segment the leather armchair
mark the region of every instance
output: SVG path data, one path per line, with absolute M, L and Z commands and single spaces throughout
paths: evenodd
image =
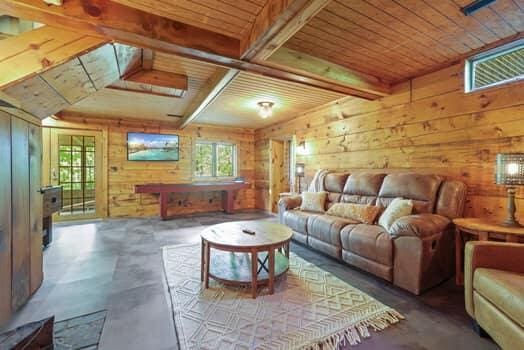
M 465 249 L 465 304 L 467 312 L 475 321 L 480 331 L 485 331 L 495 340 L 502 349 L 524 349 L 524 244 L 514 243 L 488 242 L 475 242 L 467 242 Z

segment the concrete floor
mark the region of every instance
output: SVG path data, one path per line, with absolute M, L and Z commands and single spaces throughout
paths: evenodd
M 164 277 L 160 251 L 161 246 L 184 243 L 200 242 L 199 233 L 205 226 L 232 220 L 275 219 L 259 212 L 243 212 L 232 215 L 218 213 L 200 214 L 163 222 L 156 218 L 128 219 L 114 219 L 56 225 L 54 241 L 44 254 L 44 269 L 45 277 L 43 285 L 24 307 L 16 314 L 4 330 L 52 315 L 58 320 L 69 318 L 107 308 L 108 313 L 99 349 L 110 350 L 165 350 L 178 349 Z M 368 274 L 352 268 L 297 244 L 292 244 L 292 251 L 309 261 L 314 263 L 402 313 L 407 319 L 380 333 L 373 333 L 372 338 L 364 341 L 357 349 L 479 349 L 497 349 L 496 345 L 491 341 L 479 337 L 473 332 L 463 307 L 463 292 L 450 280 L 418 297 L 412 295 Z

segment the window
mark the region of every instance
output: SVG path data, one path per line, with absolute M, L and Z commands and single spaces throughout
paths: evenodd
M 232 177 L 236 176 L 236 146 L 233 144 L 201 141 L 196 143 L 195 148 L 195 154 L 194 175 L 197 177 Z
M 83 214 L 95 213 L 95 137 L 90 136 L 60 135 L 58 139 L 58 156 L 59 160 L 58 173 L 58 182 L 62 187 L 62 208 L 59 215 Z
M 465 88 L 466 92 L 468 92 L 501 84 L 522 79 L 524 78 L 524 40 L 517 40 L 517 41 L 507 44 L 472 57 L 466 61 Z

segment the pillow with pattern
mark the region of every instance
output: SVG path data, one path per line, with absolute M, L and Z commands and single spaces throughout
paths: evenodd
M 331 206 L 326 214 L 354 220 L 362 223 L 369 224 L 373 224 L 375 221 L 381 210 L 381 207 L 376 206 L 359 204 L 349 203 L 336 203 Z
M 300 209 L 305 211 L 320 212 L 325 212 L 325 204 L 327 196 L 327 192 L 303 192 L 302 195 L 302 201 Z

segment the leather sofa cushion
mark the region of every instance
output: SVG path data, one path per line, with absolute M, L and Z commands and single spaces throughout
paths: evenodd
M 458 217 L 462 217 L 464 209 L 467 189 L 466 185 L 462 182 L 458 181 L 444 181 L 440 187 L 435 213 L 440 215 L 448 217 L 449 219 L 453 219 Z
M 340 202 L 341 195 L 340 193 L 332 192 L 328 192 L 326 200 L 326 210 L 329 209 L 335 204 L 339 202 Z
M 359 204 L 374 205 L 375 203 L 384 178 L 386 174 L 361 173 L 357 173 L 349 176 L 343 190 L 343 194 L 341 200 L 342 202 Z
M 331 192 L 342 193 L 344 186 L 349 175 L 348 173 L 330 173 L 326 175 L 324 182 L 324 188 L 327 192 Z
M 397 173 L 395 174 L 390 174 L 385 177 L 377 199 L 379 205 L 387 207 L 394 198 L 400 197 L 404 199 L 412 199 L 414 205 L 413 214 L 426 213 L 433 213 L 435 207 L 436 197 L 442 180 L 440 176 L 412 173 Z
M 340 232 L 346 225 L 358 223 L 357 221 L 328 215 L 320 215 L 309 218 L 307 224 L 308 235 L 326 243 L 339 247 L 341 246 L 340 239 Z
M 382 226 L 375 225 L 359 224 L 352 227 L 347 227 L 341 231 L 341 240 L 342 248 L 353 253 L 386 266 L 393 266 L 393 242 L 390 236 Z
M 285 212 L 283 216 L 284 222 L 285 225 L 289 226 L 293 230 L 305 234 L 307 233 L 307 223 L 308 219 L 320 215 L 317 213 L 304 211 L 296 209 L 294 210 L 290 210 Z
M 521 327 L 524 328 L 524 297 L 524 274 L 487 268 L 477 268 L 474 273 L 473 284 L 473 288 L 481 295 L 488 300 Z

